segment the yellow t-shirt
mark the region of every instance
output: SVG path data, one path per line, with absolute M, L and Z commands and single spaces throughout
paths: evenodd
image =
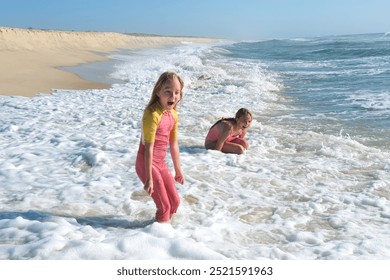
M 165 112 L 159 103 L 157 103 L 145 109 L 142 121 L 142 143 L 154 143 L 155 139 L 156 132 L 164 112 Z M 178 132 L 178 115 L 175 109 L 170 111 L 174 119 L 174 126 L 170 134 L 170 141 L 177 140 Z

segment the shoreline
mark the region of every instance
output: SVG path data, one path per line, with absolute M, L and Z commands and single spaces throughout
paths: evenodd
M 116 83 L 123 83 L 123 80 L 118 80 L 114 78 L 109 76 L 114 70 L 116 64 L 122 62 L 118 60 L 113 58 L 108 58 L 107 60 L 101 61 L 95 61 L 89 62 L 74 66 L 62 66 L 58 67 L 59 70 L 75 74 L 80 78 L 87 81 L 94 83 L 96 82 L 104 84 L 111 86 Z
M 19 96 L 32 97 L 44 93 L 52 93 L 59 89 L 81 90 L 110 88 L 111 84 L 107 80 L 100 82 L 84 78 L 77 68 L 90 63 L 110 61 L 109 54 L 122 49 L 129 50 L 150 47 L 160 47 L 183 42 L 204 43 L 215 42 L 219 39 L 190 37 L 173 37 L 149 35 L 132 35 L 108 32 L 78 32 L 47 30 L 23 29 L 8 27 L 0 27 L 0 84 L 0 96 Z

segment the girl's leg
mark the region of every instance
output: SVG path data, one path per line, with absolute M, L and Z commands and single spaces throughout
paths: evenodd
M 243 138 L 235 138 L 235 139 L 231 141 L 231 143 L 235 143 L 240 145 L 244 147 L 246 149 L 250 148 L 249 147 L 249 145 L 248 141 Z
M 164 180 L 163 175 L 160 170 L 153 166 L 152 170 L 153 182 L 153 186 L 154 190 L 152 194 L 152 197 L 155 203 L 157 208 L 156 215 L 156 221 L 159 222 L 165 222 L 170 220 L 171 214 L 171 204 L 169 194 L 167 191 Z
M 160 222 L 164 222 L 169 220 L 171 215 L 171 203 L 169 198 L 164 184 L 164 180 L 159 170 L 154 166 L 152 166 L 153 190 L 152 197 L 155 203 L 157 208 L 156 215 L 156 221 Z M 143 155 L 137 157 L 136 166 L 136 172 L 141 181 L 145 184 L 146 178 L 145 169 L 144 164 Z
M 167 196 L 169 200 L 170 206 L 170 216 L 171 216 L 176 213 L 177 210 L 180 204 L 180 200 L 174 179 L 167 165 L 165 165 L 165 167 L 160 169 L 160 173 L 164 182 L 164 184 Z
M 242 154 L 244 153 L 245 149 L 242 145 L 236 143 L 230 142 L 225 142 L 223 146 L 221 151 L 225 153 Z

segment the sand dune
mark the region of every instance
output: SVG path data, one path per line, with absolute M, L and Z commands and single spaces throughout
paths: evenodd
M 106 88 L 111 85 L 84 80 L 74 74 L 56 69 L 60 66 L 71 66 L 93 61 L 108 60 L 102 53 L 106 53 L 121 49 L 155 47 L 178 43 L 183 41 L 196 42 L 210 42 L 216 40 L 207 38 L 151 36 L 147 35 L 130 35 L 106 32 L 73 32 L 46 30 L 35 30 L 0 27 L 0 95 L 12 95 L 33 96 L 40 93 L 50 93 L 57 89 L 73 89 Z

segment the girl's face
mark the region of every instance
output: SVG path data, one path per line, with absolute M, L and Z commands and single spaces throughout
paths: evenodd
M 237 119 L 237 123 L 239 127 L 239 128 L 244 129 L 248 128 L 250 126 L 252 119 L 251 115 L 247 114 L 243 116 L 241 116 Z
M 178 79 L 174 78 L 173 80 L 170 80 L 165 83 L 157 94 L 159 101 L 160 105 L 162 106 L 164 110 L 169 110 L 173 109 L 180 100 L 181 98 L 181 85 Z

